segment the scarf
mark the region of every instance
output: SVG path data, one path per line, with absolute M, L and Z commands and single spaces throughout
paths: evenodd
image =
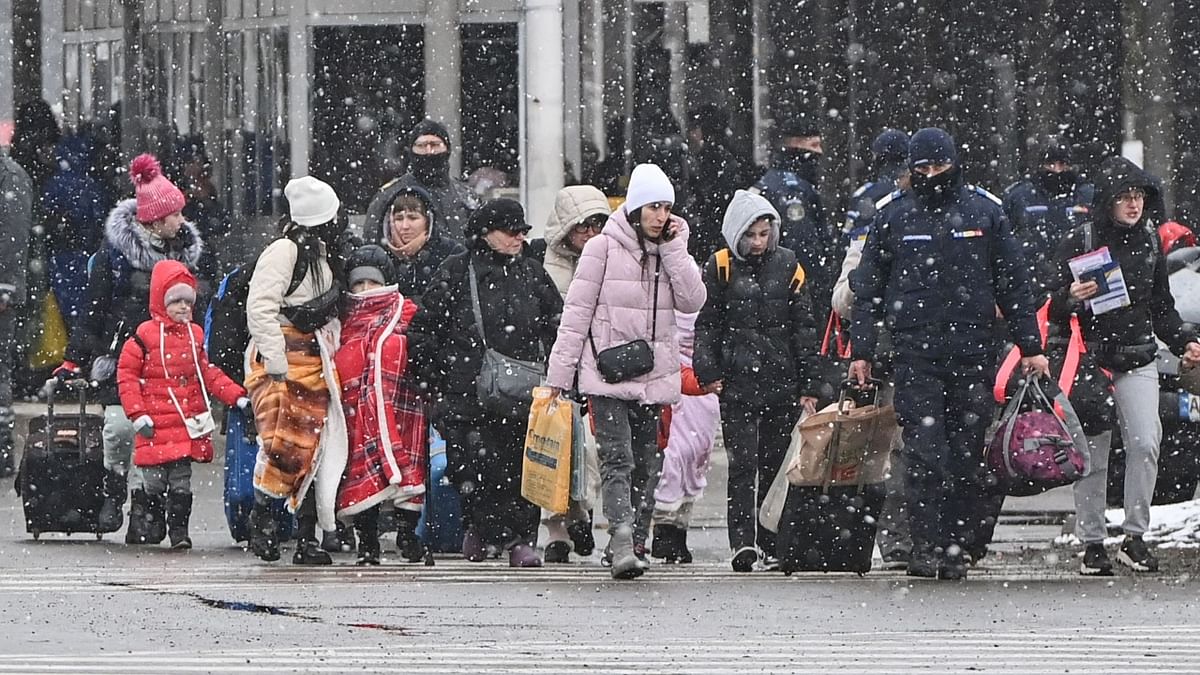
M 430 237 L 430 232 L 428 227 L 419 235 L 406 244 L 401 243 L 398 237 L 394 226 L 389 226 L 389 235 L 387 245 L 393 252 L 405 259 L 411 258 L 417 254 L 425 245 Z

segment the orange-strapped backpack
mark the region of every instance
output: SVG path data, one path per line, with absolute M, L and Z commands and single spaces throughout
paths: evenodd
M 723 284 L 728 284 L 731 278 L 732 269 L 731 254 L 729 248 L 722 248 L 715 253 L 715 259 L 717 267 L 718 278 Z M 797 263 L 790 285 L 792 293 L 798 292 L 804 285 L 806 278 L 805 272 L 801 264 Z

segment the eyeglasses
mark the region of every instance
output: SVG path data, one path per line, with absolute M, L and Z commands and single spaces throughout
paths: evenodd
M 576 224 L 572 228 L 572 232 L 579 235 L 590 233 L 597 234 L 601 232 L 604 226 L 604 221 L 590 221 L 586 220 Z
M 1146 195 L 1145 191 L 1138 189 L 1131 189 L 1117 196 L 1115 200 L 1118 203 L 1140 202 L 1144 201 Z
M 421 151 L 428 153 L 445 150 L 447 147 L 444 141 L 438 140 L 432 140 L 434 141 L 415 142 L 412 147 L 414 150 Z

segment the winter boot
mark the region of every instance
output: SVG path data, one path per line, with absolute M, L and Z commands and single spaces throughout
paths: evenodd
M 160 544 L 167 536 L 166 509 L 166 495 L 157 495 L 146 493 L 144 543 L 152 545 Z
M 425 546 L 416 533 L 416 529 L 420 516 L 420 512 L 400 508 L 396 508 L 396 515 L 397 535 L 396 542 L 397 550 L 400 556 L 408 562 L 421 562 L 425 556 Z
M 593 531 L 593 523 L 590 511 L 588 521 L 572 522 L 567 528 L 569 536 L 574 547 L 574 552 L 580 556 L 589 556 L 595 551 L 595 541 Z
M 101 532 L 114 532 L 120 529 L 123 524 L 123 513 L 122 508 L 126 499 L 127 491 L 127 480 L 125 475 L 109 470 L 105 475 L 103 484 L 104 500 L 98 515 L 98 527 Z
M 464 533 L 461 551 L 465 559 L 472 562 L 482 562 L 488 557 L 487 548 L 477 530 L 473 527 L 469 527 Z
M 358 536 L 358 558 L 355 565 L 362 566 L 376 566 L 380 564 L 381 549 L 379 533 L 379 508 L 377 506 L 356 515 L 354 523 Z
M 130 508 L 125 543 L 132 545 L 146 544 L 146 518 L 147 494 L 141 489 L 135 489 L 132 493 L 130 499 Z
M 537 568 L 542 566 L 543 560 L 539 557 L 535 548 L 527 543 L 522 541 L 515 544 L 509 550 L 509 563 L 510 567 L 519 568 Z
M 256 493 L 249 520 L 250 528 L 250 549 L 259 558 L 264 561 L 271 562 L 279 560 L 280 556 L 279 544 L 278 523 L 272 511 L 269 499 L 263 495 Z
M 356 543 L 353 528 L 339 521 L 336 524 L 336 531 L 322 532 L 321 549 L 329 553 L 348 552 L 356 550 Z
M 668 563 L 676 563 L 680 561 L 681 553 L 679 549 L 680 529 L 672 525 L 654 525 L 652 546 L 650 554 L 652 558 L 662 559 Z
M 167 518 L 168 532 L 171 548 L 177 550 L 186 550 L 192 548 L 192 542 L 188 533 L 188 526 L 192 508 L 193 496 L 190 492 L 178 491 L 171 491 L 167 497 Z
M 299 535 L 292 562 L 297 565 L 312 565 L 316 566 L 333 564 L 329 553 L 322 549 L 316 537 L 316 524 L 315 519 L 308 517 L 301 517 L 298 524 Z
M 687 544 L 688 527 L 680 527 L 678 533 L 677 548 L 680 554 L 678 562 L 682 564 L 691 564 L 693 561 L 693 555 Z
M 608 547 L 611 552 L 612 567 L 610 571 L 612 578 L 625 580 L 639 577 L 645 573 L 646 569 L 644 564 L 635 554 L 634 545 L 631 532 L 626 528 L 618 527 L 612 533 Z
M 754 568 L 754 564 L 758 561 L 760 556 L 759 552 L 755 547 L 749 546 L 745 546 L 738 549 L 731 558 L 731 567 L 735 572 L 744 573 L 752 572 Z
M 557 540 L 546 543 L 544 554 L 544 560 L 548 563 L 568 563 L 571 549 L 571 543 L 564 540 Z
M 14 475 L 15 471 L 15 453 L 11 439 L 6 442 L 0 443 L 0 477 L 10 477 Z

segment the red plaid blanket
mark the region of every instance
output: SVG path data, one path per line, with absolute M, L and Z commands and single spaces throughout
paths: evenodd
M 406 502 L 409 507 L 419 507 L 424 487 L 428 432 L 423 403 L 411 381 L 406 377 L 407 343 L 404 333 L 418 307 L 391 286 L 375 292 L 350 296 L 342 318 L 341 345 L 336 357 L 349 436 L 349 456 L 337 499 L 337 517 L 344 519 L 384 501 Z

